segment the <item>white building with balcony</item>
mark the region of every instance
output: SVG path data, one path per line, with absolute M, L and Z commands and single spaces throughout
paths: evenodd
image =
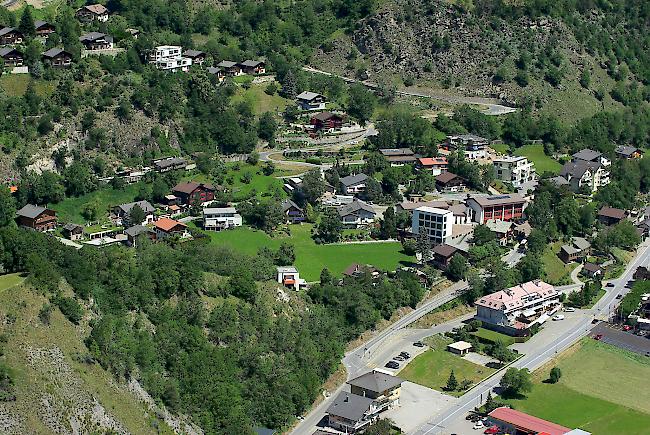
M 159 69 L 173 72 L 180 71 L 187 72 L 192 64 L 192 59 L 188 57 L 184 57 L 182 54 L 182 47 L 178 46 L 158 46 L 148 55 L 148 61 L 153 64 Z
M 221 231 L 219 230 L 234 228 L 242 225 L 242 218 L 234 207 L 214 208 L 207 207 L 203 209 L 203 226 L 206 231 Z
M 525 183 L 535 181 L 537 177 L 533 163 L 529 161 L 526 157 L 520 156 L 508 156 L 504 157 L 500 157 L 493 160 L 495 173 L 495 177 L 500 181 L 512 184 L 513 187 L 518 188 Z

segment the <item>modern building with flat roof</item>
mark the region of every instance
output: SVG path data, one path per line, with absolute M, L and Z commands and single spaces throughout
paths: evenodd
M 527 202 L 525 198 L 518 194 L 503 194 L 505 195 L 479 196 L 468 197 L 465 204 L 473 210 L 473 221 L 485 224 L 490 219 L 510 221 L 523 218 L 523 212 Z
M 432 242 L 437 244 L 444 243 L 452 237 L 452 229 L 454 221 L 454 214 L 452 211 L 438 208 L 424 206 L 416 208 L 413 212 L 412 221 L 412 233 L 418 235 L 422 232 L 427 234 Z

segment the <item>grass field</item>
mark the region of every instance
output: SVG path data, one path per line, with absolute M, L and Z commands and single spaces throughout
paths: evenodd
M 255 114 L 259 115 L 266 112 L 270 112 L 275 113 L 284 111 L 284 110 L 288 104 L 292 103 L 291 100 L 286 99 L 276 94 L 272 95 L 269 95 L 264 92 L 269 83 L 261 83 L 257 84 L 251 84 L 250 89 L 239 88 L 233 99 L 234 104 L 244 101 L 251 102 Z
M 52 205 L 52 208 L 57 211 L 60 219 L 64 222 L 69 222 L 82 223 L 86 221 L 81 214 L 83 205 L 94 200 L 98 200 L 101 206 L 101 210 L 108 212 L 109 207 L 133 201 L 137 195 L 140 187 L 139 183 L 125 186 L 123 189 L 118 190 L 111 188 L 106 188 L 78 197 L 69 197 L 57 204 Z
M 565 264 L 557 255 L 559 252 L 561 246 L 561 242 L 557 242 L 547 247 L 541 257 L 547 281 L 552 284 L 559 284 L 568 283 L 570 273 L 576 265 L 571 263 Z
M 25 277 L 18 273 L 11 273 L 13 274 L 0 275 L 0 292 L 15 286 L 19 284 L 24 281 Z
M 539 144 L 535 144 L 531 145 L 525 145 L 515 150 L 515 155 L 527 157 L 530 161 L 534 163 L 536 171 L 540 175 L 546 172 L 549 172 L 555 174 L 559 173 L 562 166 L 561 164 L 544 153 L 543 145 Z
M 581 342 L 564 353 L 552 364 L 561 368 L 562 376 L 558 384 L 547 384 L 542 382 L 548 375 L 551 365 L 545 367 L 536 372 L 533 391 L 524 399 L 509 401 L 517 409 L 571 428 L 579 427 L 596 435 L 639 435 L 648 433 L 648 423 L 650 419 L 650 392 L 642 381 L 650 376 L 650 362 L 643 357 L 585 337 Z
M 261 171 L 260 166 L 253 166 L 243 162 L 235 164 L 228 164 L 229 171 L 226 177 L 226 184 L 232 191 L 235 201 L 248 198 L 254 190 L 257 196 L 264 194 L 277 194 L 283 197 L 287 195 L 282 188 L 283 181 L 274 177 L 282 174 L 280 173 L 270 176 L 265 176 Z M 245 173 L 250 173 L 252 176 L 250 183 L 245 183 L 241 180 Z M 239 169 L 234 168 L 239 167 Z
M 494 143 L 490 145 L 491 148 L 497 152 L 503 154 L 508 154 L 510 146 L 504 143 Z
M 485 378 L 496 371 L 494 369 L 488 368 L 465 360 L 460 357 L 445 350 L 447 345 L 452 341 L 442 337 L 434 337 L 435 346 L 418 356 L 399 372 L 399 377 L 406 380 L 440 391 L 444 390 L 452 369 L 456 378 L 459 383 L 468 378 L 474 384 Z M 455 396 L 461 396 L 464 392 L 457 391 L 448 393 Z
M 327 267 L 333 274 L 339 274 L 352 263 L 371 264 L 383 270 L 393 270 L 402 263 L 407 264 L 412 262 L 414 258 L 401 253 L 401 244 L 395 242 L 363 244 L 343 244 L 317 245 L 311 238 L 312 225 L 308 224 L 291 225 L 291 237 L 279 237 L 271 238 L 266 233 L 245 227 L 219 232 L 209 232 L 214 243 L 229 245 L 235 249 L 248 254 L 254 254 L 263 246 L 267 246 L 272 249 L 277 249 L 282 242 L 288 242 L 294 245 L 296 256 L 295 264 L 303 278 L 309 281 L 318 281 L 322 268 Z
M 481 339 L 489 341 L 495 343 L 493 342 L 499 341 L 503 342 L 506 346 L 510 346 L 510 345 L 515 343 L 515 338 L 501 333 L 483 328 L 480 328 L 473 334 Z
M 7 74 L 0 77 L 0 87 L 10 96 L 20 96 L 24 95 L 31 77 L 27 74 Z M 50 96 L 54 90 L 54 86 L 52 83 L 42 80 L 34 80 L 35 91 L 39 96 L 44 97 Z

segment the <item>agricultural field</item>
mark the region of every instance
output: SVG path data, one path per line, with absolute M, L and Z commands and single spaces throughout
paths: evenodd
M 568 427 L 577 427 L 591 432 L 595 435 L 639 435 L 647 433 L 647 423 L 650 419 L 650 392 L 640 380 L 650 377 L 650 362 L 644 357 L 588 338 L 584 339 L 559 357 L 556 361 L 534 373 L 534 387 L 525 399 L 508 401 L 517 409 Z M 556 385 L 543 382 L 548 376 L 551 366 L 558 366 L 562 371 L 562 377 Z
M 524 156 L 535 165 L 536 172 L 540 175 L 546 172 L 557 174 L 563 166 L 560 163 L 545 154 L 544 151 L 543 145 L 539 144 L 533 144 L 531 145 L 525 145 L 515 150 L 514 154 L 518 156 Z

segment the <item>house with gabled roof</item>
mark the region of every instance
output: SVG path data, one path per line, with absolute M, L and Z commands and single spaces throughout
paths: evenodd
M 53 33 L 55 33 L 55 26 L 47 21 L 39 20 L 34 21 L 36 36 L 40 37 L 45 39 L 46 38 Z
M 589 149 L 584 149 L 572 155 L 571 161 L 564 164 L 559 175 L 568 181 L 570 187 L 575 193 L 586 189 L 594 193 L 597 189 L 610 183 L 610 168 L 611 162 L 600 152 Z
M 46 207 L 31 204 L 27 204 L 16 212 L 16 219 L 17 223 L 20 227 L 27 228 L 42 232 L 54 230 L 56 228 L 58 220 L 55 211 Z
M 290 199 L 286 199 L 281 203 L 282 207 L 284 216 L 287 223 L 299 223 L 304 221 L 306 217 L 303 209 Z
M 83 230 L 83 226 L 73 223 L 68 223 L 63 226 L 61 231 L 63 236 L 69 240 L 73 241 L 82 240 L 84 232 Z
M 224 81 L 226 75 L 222 68 L 214 66 L 212 66 L 205 69 L 210 74 L 216 77 L 218 81 L 220 83 Z
M 76 11 L 75 15 L 79 21 L 84 23 L 88 23 L 93 21 L 104 22 L 108 21 L 109 17 L 109 13 L 107 8 L 103 5 L 100 4 L 84 5 Z
M 620 158 L 625 159 L 637 159 L 643 157 L 644 151 L 638 148 L 632 146 L 624 145 L 620 145 L 615 148 L 615 155 Z
M 136 247 L 137 241 L 141 238 L 147 238 L 153 241 L 156 237 L 156 233 L 153 229 L 146 226 L 140 225 L 135 225 L 126 229 L 124 232 L 127 238 L 126 243 L 129 246 Z
M 193 49 L 189 49 L 184 51 L 182 55 L 183 57 L 191 59 L 193 64 L 195 64 L 202 65 L 206 59 L 207 56 L 205 52 L 198 50 Z
M 417 157 L 413 151 L 409 148 L 391 148 L 389 149 L 380 149 L 379 151 L 385 159 L 389 162 L 390 166 L 403 166 L 406 164 L 415 164 L 417 160 Z
M 621 209 L 610 207 L 604 206 L 599 210 L 597 215 L 598 221 L 604 225 L 610 226 L 618 223 L 625 219 L 627 215 L 626 211 Z
M 296 96 L 296 101 L 299 107 L 303 110 L 309 111 L 316 110 L 325 110 L 326 106 L 326 97 L 320 94 L 308 91 L 304 91 Z
M 216 190 L 216 187 L 208 183 L 200 183 L 191 181 L 189 182 L 183 182 L 178 184 L 172 189 L 172 193 L 179 198 L 181 203 L 189 206 L 193 204 L 200 204 L 214 200 Z
M 436 188 L 438 191 L 445 192 L 455 192 L 464 191 L 466 184 L 466 180 L 462 177 L 451 172 L 445 171 L 440 174 L 435 178 Z
M 0 29 L 0 45 L 9 45 L 22 44 L 24 39 L 24 35 L 16 28 L 12 27 L 4 27 Z
M 265 74 L 266 71 L 265 68 L 266 65 L 264 61 L 260 60 L 246 60 L 238 64 L 245 74 L 256 75 L 261 74 Z
M 155 207 L 145 200 L 144 200 L 118 205 L 113 208 L 113 212 L 115 215 L 121 222 L 124 226 L 141 225 L 145 225 L 151 223 L 155 220 Z M 135 206 L 137 206 L 144 212 L 145 218 L 143 222 L 130 222 L 130 213 Z
M 325 111 L 316 114 L 312 116 L 310 120 L 310 124 L 314 131 L 323 131 L 330 132 L 341 129 L 344 120 L 343 116 L 331 112 Z
M 226 76 L 238 76 L 244 74 L 240 66 L 237 62 L 227 60 L 223 60 L 217 64 L 216 67 L 220 68 Z
M 569 263 L 575 261 L 582 261 L 589 253 L 591 246 L 590 242 L 584 238 L 580 237 L 572 237 L 570 243 L 562 245 L 558 254 L 558 257 L 565 263 Z
M 190 237 L 189 233 L 188 228 L 184 223 L 174 220 L 167 218 L 161 218 L 154 223 L 155 236 L 156 240 L 162 240 L 166 238 L 173 237 L 185 238 Z
M 5 67 L 16 67 L 23 66 L 24 62 L 24 54 L 20 51 L 12 47 L 2 47 L 0 50 L 0 58 L 2 62 Z
M 65 68 L 69 67 L 72 63 L 72 54 L 63 49 L 59 48 L 52 48 L 42 53 L 42 58 L 44 63 L 49 66 L 55 68 Z
M 112 36 L 101 32 L 89 32 L 79 37 L 80 43 L 84 46 L 85 50 L 91 51 L 102 50 L 108 50 L 113 49 L 114 45 L 114 40 Z
M 359 173 L 340 178 L 340 186 L 341 190 L 344 195 L 354 195 L 359 194 L 365 192 L 366 187 L 366 183 L 369 177 L 363 173 Z
M 444 155 L 439 157 L 421 157 L 417 159 L 416 167 L 420 170 L 424 170 L 431 171 L 432 175 L 437 176 L 444 172 L 446 172 L 448 168 L 448 159 Z
M 337 210 L 340 219 L 344 226 L 351 227 L 357 227 L 373 223 L 375 218 L 376 213 L 370 205 L 361 200 L 355 199 L 352 203 L 340 206 Z
M 350 380 L 346 382 L 350 387 L 350 392 L 356 395 L 373 399 L 378 413 L 399 405 L 400 394 L 403 380 L 388 373 L 375 369 Z
M 327 425 L 343 433 L 352 434 L 361 432 L 377 418 L 377 411 L 376 406 L 373 400 L 369 398 L 346 392 L 341 392 L 332 402 L 327 410 Z

